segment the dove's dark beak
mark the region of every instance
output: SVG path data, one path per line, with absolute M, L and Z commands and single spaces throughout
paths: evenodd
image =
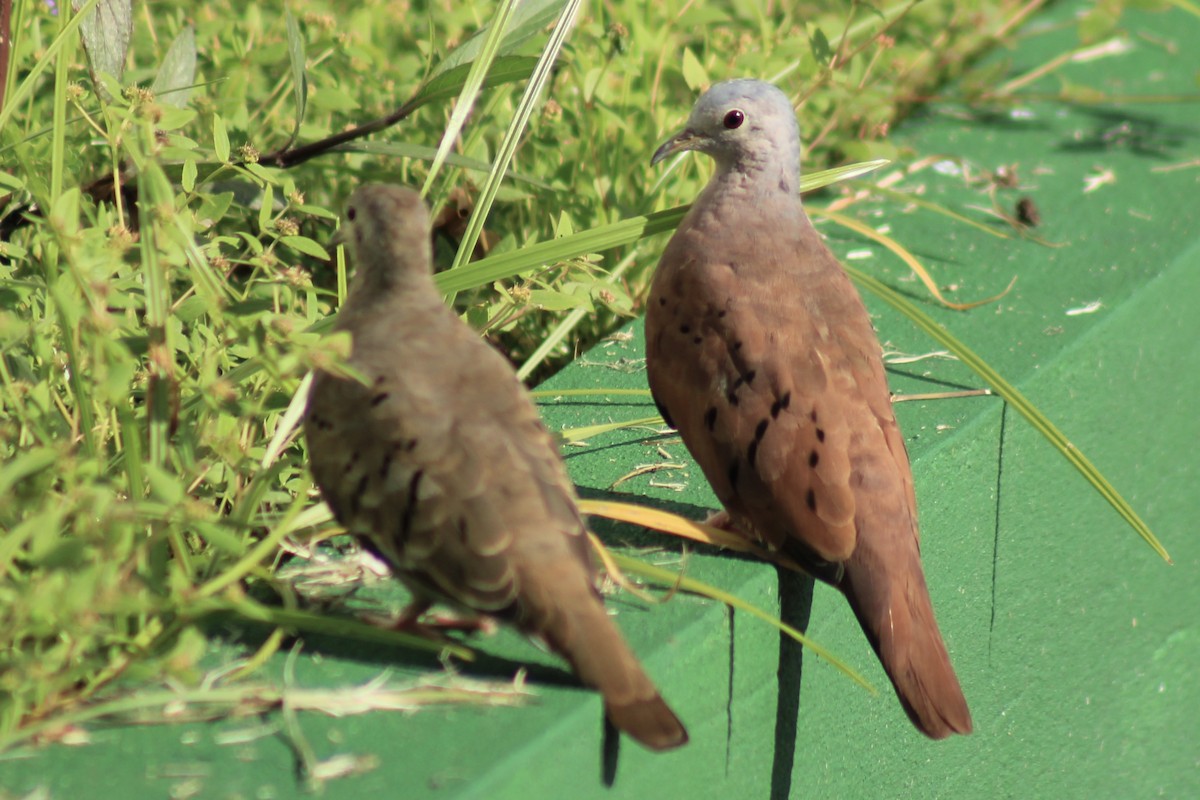
M 652 167 L 673 154 L 684 151 L 697 149 L 701 143 L 702 137 L 690 129 L 685 129 L 668 140 L 657 149 L 651 161 Z
M 344 224 L 335 231 L 328 241 L 328 249 L 333 250 L 339 245 L 348 245 L 348 227 Z

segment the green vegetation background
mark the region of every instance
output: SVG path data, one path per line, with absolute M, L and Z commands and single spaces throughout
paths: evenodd
M 426 185 L 438 227 L 438 263 L 509 254 L 504 276 L 463 271 L 454 301 L 467 321 L 502 347 L 530 381 L 546 376 L 640 310 L 661 238 L 546 263 L 523 252 L 532 245 L 668 208 L 693 198 L 708 173 L 702 159 L 685 160 L 667 180 L 647 162 L 657 143 L 682 122 L 698 91 L 717 79 L 750 75 L 776 81 L 797 100 L 806 136 L 806 169 L 901 155 L 886 137 L 891 126 L 951 78 L 960 78 L 964 101 L 1003 107 L 1021 87 L 996 84 L 1005 65 L 969 72 L 977 54 L 1013 41 L 1014 31 L 1041 3 L 934 0 L 919 3 L 597 2 L 583 4 L 536 102 L 475 246 L 460 247 L 470 209 L 487 181 L 537 59 L 564 3 L 528 2 L 505 29 L 492 79 L 473 104 L 457 102 L 473 56 L 504 7 L 486 3 L 142 3 L 91 3 L 98 30 L 43 2 L 15 2 L 0 119 L 0 184 L 4 238 L 0 246 L 0 648 L 0 749 L 28 739 L 65 737 L 83 702 L 101 696 L 119 680 L 197 682 L 206 642 L 197 624 L 214 613 L 235 613 L 293 629 L 318 630 L 320 618 L 298 611 L 295 592 L 276 569 L 311 536 L 315 502 L 302 444 L 276 435 L 291 428 L 303 375 L 336 356 L 339 343 L 322 341 L 321 326 L 345 292 L 346 266 L 325 248 L 347 194 L 363 180 Z M 415 98 L 396 124 L 307 160 L 288 161 L 298 148 L 391 113 Z M 1096 41 L 1120 25 L 1121 4 L 1101 3 L 1077 21 L 1081 45 Z M 457 109 L 470 112 L 439 170 L 430 166 Z M 1091 89 L 1062 83 L 1063 98 L 1096 99 Z

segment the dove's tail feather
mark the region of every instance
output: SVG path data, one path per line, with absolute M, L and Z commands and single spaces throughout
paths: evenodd
M 847 565 L 845 578 L 841 586 L 893 685 L 901 703 L 914 725 L 930 738 L 941 739 L 955 733 L 968 734 L 973 730 L 969 709 L 935 619 L 932 605 L 915 545 L 908 569 L 898 569 L 895 564 L 868 577 L 863 574 L 865 565 L 853 558 Z
M 612 724 L 647 748 L 658 751 L 682 746 L 688 742 L 687 730 L 666 703 L 611 619 L 607 616 L 602 602 L 593 596 L 588 601 L 571 604 L 569 613 L 559 610 L 540 631 L 551 647 L 569 661 L 584 684 L 599 691 L 603 697 L 607 717 Z

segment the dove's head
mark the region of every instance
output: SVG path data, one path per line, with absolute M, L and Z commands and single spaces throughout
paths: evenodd
M 348 246 L 356 269 L 355 284 L 375 290 L 414 283 L 423 284 L 430 281 L 432 266 L 430 220 L 427 208 L 419 193 L 406 187 L 380 184 L 366 184 L 355 190 L 348 201 L 341 227 L 334 240 Z
M 753 181 L 768 181 L 791 194 L 798 189 L 799 159 L 799 131 L 794 110 L 787 96 L 774 85 L 755 79 L 736 79 L 715 84 L 698 99 L 690 115 L 685 129 L 669 139 L 654 154 L 651 164 L 656 164 L 672 154 L 687 150 L 704 152 L 714 158 L 720 172 L 738 172 Z

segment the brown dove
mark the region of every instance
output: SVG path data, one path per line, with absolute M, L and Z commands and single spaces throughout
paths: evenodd
M 970 713 L 937 626 L 920 559 L 914 486 L 903 437 L 893 415 L 879 344 L 861 297 L 809 221 L 798 196 L 800 141 L 794 110 L 784 92 L 757 79 L 717 83 L 697 101 L 685 129 L 657 149 L 652 163 L 684 150 L 703 151 L 716 161 L 716 171 L 666 247 L 651 286 L 645 324 L 648 381 L 666 424 L 676 428 L 725 508 L 729 527 L 790 556 L 845 594 L 915 727 L 934 739 L 972 731 Z
M 342 235 L 358 268 L 333 329 L 351 334 L 351 353 L 346 362 L 363 380 L 318 371 L 313 382 L 304 425 L 314 479 L 338 521 L 394 569 L 415 596 L 401 623 L 412 623 L 437 600 L 463 611 L 509 621 L 568 660 L 583 683 L 601 692 L 610 722 L 650 749 L 663 750 L 687 743 L 687 734 L 617 630 L 595 587 L 588 538 L 567 473 L 532 401 L 505 359 L 482 341 L 445 306 L 431 275 L 430 218 L 420 195 L 406 188 L 372 185 L 354 191 L 345 214 Z

